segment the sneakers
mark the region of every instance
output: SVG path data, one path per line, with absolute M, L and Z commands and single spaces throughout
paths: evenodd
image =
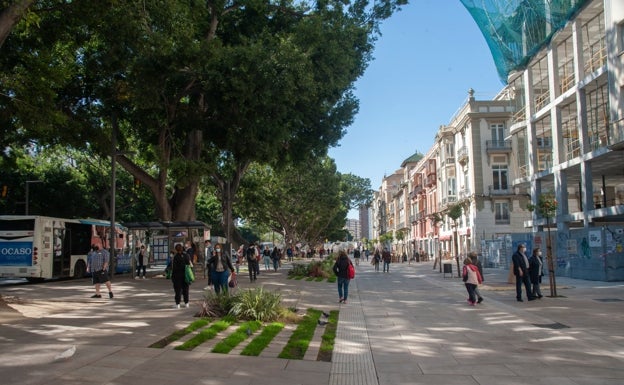
M 141 278 L 139 276 L 134 276 L 136 277 L 133 279 L 137 280 Z
M 180 309 L 180 304 L 176 304 L 175 306 L 174 304 L 174 309 Z
M 142 279 L 146 279 L 146 276 L 143 276 Z
M 189 308 L 189 303 L 185 303 L 185 308 Z
M 344 301 L 343 297 L 342 299 L 341 297 L 339 300 L 339 303 L 343 303 Z
M 346 299 L 342 301 L 343 304 L 347 304 L 347 300 Z
M 478 304 L 482 303 L 484 299 L 482 298 L 484 297 L 479 297 L 477 301 Z
M 99 294 L 95 294 L 90 297 L 92 298 L 101 298 L 101 295 Z
M 113 292 L 111 292 L 113 291 L 109 292 L 109 298 L 112 299 L 113 299 L 114 295 L 113 297 Z

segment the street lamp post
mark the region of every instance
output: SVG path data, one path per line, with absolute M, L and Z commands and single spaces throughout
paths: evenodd
M 29 215 L 29 185 L 32 183 L 41 183 L 44 181 L 38 180 L 27 180 L 25 183 L 25 215 Z

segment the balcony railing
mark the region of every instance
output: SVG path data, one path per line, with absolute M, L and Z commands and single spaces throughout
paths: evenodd
M 549 90 L 547 90 L 542 93 L 538 95 L 536 95 L 534 99 L 535 109 L 537 111 L 541 110 L 544 107 L 549 103 L 550 99 L 550 97 Z
M 488 191 L 489 189 L 489 195 L 492 196 L 498 196 L 513 195 L 515 192 L 515 190 L 511 188 L 495 188 L 495 186 L 491 185 L 490 185 Z
M 514 114 L 512 118 L 512 122 L 513 124 L 521 122 L 526 120 L 526 107 L 523 107 L 520 109 L 515 113 Z
M 459 189 L 458 195 L 460 199 L 465 199 L 470 197 L 471 196 L 471 192 L 469 188 Z
M 468 160 L 469 156 L 469 152 L 467 146 L 463 146 L 457 150 L 457 158 L 459 163 L 461 164 L 465 164 Z
M 487 140 L 486 143 L 486 151 L 489 153 L 510 153 L 512 150 L 512 145 L 511 140 Z
M 457 202 L 457 196 L 448 196 L 442 198 L 442 205 L 447 205 L 452 204 Z

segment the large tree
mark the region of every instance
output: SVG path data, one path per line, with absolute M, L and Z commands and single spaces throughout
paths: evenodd
M 243 179 L 237 211 L 242 213 L 244 217 L 266 225 L 276 231 L 285 235 L 286 239 L 295 243 L 315 244 L 327 239 L 344 239 L 344 228 L 347 212 L 352 208 L 368 202 L 372 197 L 369 180 L 352 175 L 337 172 L 334 161 L 329 157 L 312 158 L 300 163 L 274 169 L 270 167 L 254 164 Z
M 3 75 L 0 119 L 38 141 L 62 142 L 78 147 L 87 147 L 103 154 L 111 152 L 111 138 L 120 142 L 114 150 L 133 150 L 132 156 L 124 153 L 117 156 L 119 163 L 153 193 L 160 220 L 186 220 L 195 218 L 195 200 L 203 177 L 209 176 L 221 197 L 225 227 L 231 227 L 231 208 L 243 176 L 252 162 L 280 165 L 323 153 L 340 139 L 357 110 L 357 101 L 351 93 L 353 84 L 363 73 L 370 58 L 380 22 L 391 15 L 406 0 L 386 0 L 372 4 L 361 0 L 351 2 L 325 1 L 310 5 L 291 1 L 186 1 L 176 0 L 146 1 L 67 2 L 64 9 L 41 11 L 37 29 L 24 29 L 24 33 L 10 35 L 3 49 L 10 54 L 2 59 Z M 36 74 L 37 82 L 29 81 L 28 74 Z

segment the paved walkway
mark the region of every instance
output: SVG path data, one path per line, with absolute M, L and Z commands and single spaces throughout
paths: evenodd
M 214 354 L 202 348 L 192 352 L 147 348 L 150 344 L 192 321 L 196 308 L 173 310 L 171 283 L 160 279 L 136 280 L 117 277 L 114 283 L 115 299 L 90 300 L 92 290 L 87 280 L 53 282 L 40 285 L 0 286 L 0 294 L 15 303 L 9 309 L 0 307 L 0 377 L 5 384 L 166 384 L 174 382 L 188 384 L 270 384 L 274 385 L 311 384 L 451 384 L 509 385 L 513 384 L 606 385 L 624 384 L 624 343 L 622 302 L 624 298 L 624 283 L 606 283 L 557 278 L 559 297 L 519 303 L 515 301 L 514 285 L 507 284 L 507 271 L 485 269 L 484 304 L 472 308 L 466 304 L 466 292 L 460 279 L 446 276 L 432 269 L 432 264 L 392 264 L 390 273 L 374 272 L 371 266 L 362 261 L 352 282 L 347 306 L 338 304 L 335 284 L 288 280 L 285 271 L 262 272 L 256 284 L 281 293 L 286 305 L 302 309 L 341 310 L 334 353 L 331 363 L 314 361 L 308 354 L 304 360 Z M 204 285 L 198 282 L 192 286 L 191 299 L 199 300 Z M 69 359 L 54 359 L 71 346 L 76 346 L 76 353 Z M 241 276 L 242 289 L 252 285 Z M 549 293 L 547 281 L 542 292 Z

